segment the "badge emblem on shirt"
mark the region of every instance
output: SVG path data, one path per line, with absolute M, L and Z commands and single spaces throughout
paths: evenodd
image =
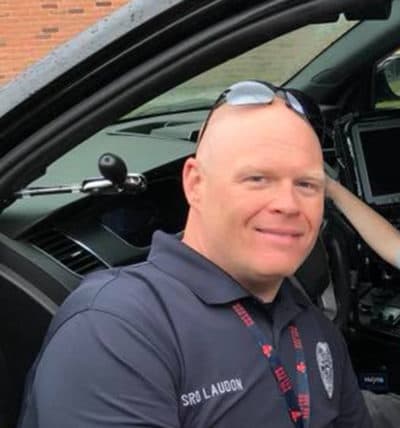
M 317 361 L 322 382 L 327 393 L 329 398 L 331 399 L 333 395 L 334 389 L 334 378 L 333 361 L 331 352 L 328 343 L 324 342 L 318 342 L 316 346 L 316 357 Z

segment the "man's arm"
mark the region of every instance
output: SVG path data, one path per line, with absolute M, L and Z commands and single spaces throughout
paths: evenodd
M 174 380 L 178 377 L 161 351 L 142 333 L 123 320 L 104 312 L 92 310 L 76 315 L 61 326 L 47 346 L 38 365 L 27 407 L 21 420 L 21 428 L 116 428 L 128 427 L 179 428 L 176 392 L 177 386 Z

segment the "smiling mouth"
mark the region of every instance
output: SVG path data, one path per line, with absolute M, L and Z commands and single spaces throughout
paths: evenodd
M 303 236 L 303 233 L 299 231 L 295 230 L 278 229 L 262 228 L 256 228 L 255 230 L 260 233 L 277 240 L 294 240 L 298 239 Z

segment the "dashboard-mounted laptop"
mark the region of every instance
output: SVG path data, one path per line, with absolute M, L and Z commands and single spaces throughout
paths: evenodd
M 342 165 L 344 183 L 368 204 L 382 207 L 400 204 L 400 113 L 396 112 L 370 116 L 353 116 L 340 120 L 335 128 L 335 142 L 339 161 Z

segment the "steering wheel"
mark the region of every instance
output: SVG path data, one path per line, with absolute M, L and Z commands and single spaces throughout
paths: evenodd
M 340 214 L 334 206 L 328 203 L 325 212 L 325 220 L 316 243 L 310 254 L 296 273 L 295 277 L 300 283 L 310 299 L 341 329 L 345 329 L 348 321 L 352 305 L 351 284 L 351 274 L 347 244 L 343 228 L 343 220 Z
M 326 220 L 322 234 L 322 238 L 324 242 L 327 254 L 327 259 L 330 276 L 330 285 L 322 294 L 319 302 L 322 310 L 329 313 L 330 304 L 333 303 L 336 307 L 336 312 L 333 317 L 333 321 L 340 329 L 345 329 L 347 325 L 352 307 L 352 280 L 350 264 L 350 259 L 347 236 L 345 231 L 348 227 L 340 213 L 334 205 L 328 203 L 325 213 Z

